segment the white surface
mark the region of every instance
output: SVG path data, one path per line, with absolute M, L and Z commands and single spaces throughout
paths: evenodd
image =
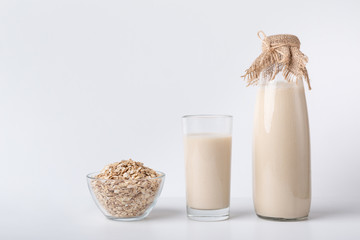
M 185 199 L 179 198 L 161 198 L 151 213 L 145 220 L 136 222 L 117 222 L 106 219 L 89 199 L 86 203 L 76 206 L 72 206 L 71 211 L 66 206 L 54 209 L 50 212 L 45 212 L 22 216 L 10 215 L 7 219 L 1 218 L 0 222 L 2 230 L 0 234 L 0 239 L 104 239 L 108 240 L 129 239 L 192 239 L 196 240 L 203 239 L 265 239 L 269 240 L 286 239 L 302 240 L 307 239 L 325 239 L 329 240 L 336 239 L 356 240 L 360 238 L 360 207 L 357 201 L 351 200 L 344 201 L 330 200 L 323 201 L 313 200 L 313 208 L 309 220 L 298 222 L 277 222 L 260 219 L 253 212 L 251 199 L 238 198 L 232 199 L 231 216 L 229 220 L 221 222 L 196 222 L 187 219 L 185 209 Z
M 261 43 L 256 34 L 259 29 L 268 34 L 290 33 L 300 36 L 302 50 L 310 59 L 308 68 L 313 90 L 307 91 L 311 136 L 313 198 L 338 199 L 337 209 L 327 208 L 324 217 L 298 225 L 308 226 L 311 233 L 314 224 L 320 224 L 318 235 L 333 231 L 339 236 L 351 230 L 350 220 L 346 201 L 360 200 L 360 150 L 359 146 L 360 126 L 360 69 L 359 65 L 360 47 L 360 1 L 302 1 L 276 0 L 269 1 L 149 0 L 129 1 L 65 0 L 59 1 L 37 0 L 0 0 L 0 191 L 1 235 L 32 233 L 32 237 L 70 233 L 74 231 L 98 231 L 98 225 L 117 234 L 124 231 L 123 225 L 108 222 L 82 205 L 90 199 L 85 181 L 85 174 L 99 170 L 108 163 L 131 157 L 167 174 L 162 197 L 185 197 L 185 189 L 181 119 L 181 115 L 205 113 L 229 114 L 234 116 L 232 171 L 232 197 L 251 198 L 251 146 L 253 113 L 256 88 L 246 88 L 240 77 L 260 53 Z M 250 234 L 251 229 L 273 226 L 247 215 L 219 225 L 233 232 L 222 231 L 221 234 L 241 234 L 242 229 Z M 171 224 L 173 230 L 182 217 L 173 216 L 168 221 L 161 217 L 154 219 L 152 234 L 162 234 L 163 224 Z M 191 230 L 193 225 L 184 220 L 180 225 Z M 150 231 L 146 221 L 139 224 Z M 344 230 L 335 227 L 340 225 Z

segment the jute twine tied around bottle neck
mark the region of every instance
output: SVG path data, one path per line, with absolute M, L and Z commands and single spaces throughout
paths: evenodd
M 262 41 L 262 53 L 253 63 L 250 68 L 246 70 L 246 74 L 242 77 L 247 81 L 248 85 L 257 85 L 260 76 L 268 80 L 273 80 L 278 73 L 281 72 L 285 80 L 289 82 L 304 79 L 307 83 L 310 90 L 311 88 L 308 73 L 306 67 L 306 63 L 308 62 L 308 58 L 300 50 L 300 41 L 295 35 L 284 35 L 286 34 L 279 35 L 267 36 L 263 31 L 259 31 L 258 36 Z

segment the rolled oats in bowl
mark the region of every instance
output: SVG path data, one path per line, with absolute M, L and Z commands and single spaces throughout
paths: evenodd
M 134 161 L 129 159 L 107 165 L 101 172 L 92 173 L 87 175 L 89 189 L 94 200 L 104 215 L 110 219 L 124 221 L 140 220 L 146 217 L 150 212 L 154 206 L 161 192 L 165 178 L 165 174 L 161 172 L 153 170 L 143 165 L 143 163 Z

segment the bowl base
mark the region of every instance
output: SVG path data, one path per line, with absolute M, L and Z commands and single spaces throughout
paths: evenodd
M 145 213 L 139 216 L 131 217 L 123 218 L 110 216 L 106 216 L 109 220 L 118 221 L 124 222 L 133 221 L 137 221 L 141 220 L 145 218 L 149 215 L 149 212 L 145 212 Z

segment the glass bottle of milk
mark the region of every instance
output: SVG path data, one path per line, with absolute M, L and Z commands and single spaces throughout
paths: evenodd
M 292 82 L 286 82 L 280 74 L 272 81 L 263 80 L 260 84 L 257 94 L 254 122 L 253 143 L 253 197 L 255 209 L 257 215 L 265 218 L 273 218 L 281 220 L 295 220 L 306 219 L 309 213 L 311 197 L 310 166 L 310 150 L 309 129 L 307 109 L 303 83 L 302 81 Z
M 253 63 L 243 76 L 249 85 L 257 85 L 258 88 L 254 120 L 253 145 L 253 198 L 256 214 L 260 217 L 278 220 L 298 220 L 307 219 L 310 210 L 311 194 L 310 155 L 310 140 L 307 107 L 303 81 L 306 81 L 311 90 L 306 64 L 308 59 L 300 50 L 300 41 L 295 35 L 279 35 L 267 36 L 261 31 L 257 34 L 262 41 L 262 53 Z

